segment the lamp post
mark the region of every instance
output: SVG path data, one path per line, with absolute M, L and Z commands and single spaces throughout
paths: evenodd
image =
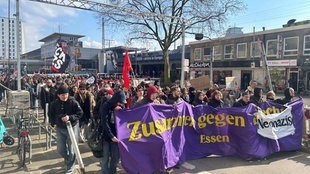
M 20 19 L 19 21 L 19 0 L 16 0 L 16 26 L 15 24 L 16 28 L 16 38 L 17 42 L 16 49 L 17 65 L 17 84 L 18 90 L 21 90 L 21 74 L 20 57 L 20 38 L 19 23 Z

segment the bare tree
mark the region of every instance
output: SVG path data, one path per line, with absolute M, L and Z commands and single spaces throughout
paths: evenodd
M 131 31 L 132 39 L 146 39 L 155 40 L 159 45 L 163 52 L 164 58 L 164 84 L 170 84 L 170 78 L 169 47 L 182 36 L 182 25 L 184 25 L 185 30 L 194 27 L 203 27 L 203 33 L 208 33 L 208 35 L 221 31 L 223 31 L 223 25 L 227 19 L 228 16 L 244 9 L 244 4 L 239 0 L 124 0 L 117 3 L 118 7 L 123 7 L 127 9 L 131 9 L 136 12 L 139 11 L 139 15 L 129 15 L 129 13 L 122 13 L 125 15 L 118 15 L 120 14 L 119 10 L 113 11 L 113 9 L 103 13 L 106 20 L 120 27 L 125 27 L 126 29 Z

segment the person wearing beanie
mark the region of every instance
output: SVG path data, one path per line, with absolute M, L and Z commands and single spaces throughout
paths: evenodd
M 83 111 L 83 116 L 79 121 L 80 135 L 79 133 L 80 141 L 81 142 L 85 142 L 86 140 L 86 130 L 88 126 L 88 122 L 89 123 L 92 116 L 93 110 L 95 106 L 95 100 L 93 95 L 88 89 L 87 91 L 87 86 L 84 84 L 80 84 L 79 87 L 79 89 L 77 93 L 75 93 L 74 97 L 81 107 Z
M 258 87 L 256 87 L 255 89 L 254 87 L 254 92 L 253 96 L 250 97 L 250 103 L 252 103 L 259 107 L 260 107 L 263 102 L 263 92 L 262 88 Z
M 103 152 L 103 158 L 99 159 L 102 161 L 100 162 L 102 173 L 104 173 L 115 174 L 116 172 L 117 165 L 119 161 L 120 155 L 118 147 L 119 139 L 117 138 L 117 134 L 114 115 L 114 111 L 119 110 L 125 108 L 126 101 L 126 97 L 124 92 L 120 90 L 118 90 L 113 94 L 112 98 L 104 103 L 101 104 L 99 112 L 100 117 L 101 121 L 100 123 L 101 129 L 103 136 L 104 145 Z
M 59 154 L 63 157 L 66 164 L 66 173 L 72 173 L 74 169 L 76 156 L 73 150 L 73 146 L 67 129 L 66 122 L 69 121 L 71 122 L 72 128 L 76 139 L 78 139 L 78 123 L 80 119 L 81 119 L 83 115 L 83 111 L 79 104 L 73 97 L 69 97 L 69 92 L 68 88 L 64 86 L 60 86 L 57 91 L 57 97 L 54 102 L 52 102 L 49 108 L 48 117 L 49 115 L 49 121 L 52 127 L 56 128 L 57 142 L 57 150 Z
M 134 105 L 134 106 L 138 106 L 143 104 L 152 103 L 160 104 L 159 100 L 158 99 L 158 95 L 159 97 L 158 93 L 159 93 L 158 89 L 154 86 L 149 86 L 149 89 L 148 87 L 147 92 L 146 97 L 145 97 Z
M 196 90 L 194 87 L 189 87 L 188 91 L 189 95 L 189 103 L 192 104 L 193 104 L 194 100 L 195 100 Z
M 46 119 L 46 114 L 47 110 L 46 106 L 48 103 L 48 105 L 52 103 L 55 100 L 56 96 L 55 98 L 56 92 L 56 88 L 55 88 L 51 79 L 47 79 L 45 84 L 41 89 L 40 96 L 40 100 L 41 108 L 43 109 L 44 113 L 44 123 Z

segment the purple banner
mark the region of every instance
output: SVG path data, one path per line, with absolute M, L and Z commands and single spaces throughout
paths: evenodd
M 302 132 L 302 122 L 304 114 L 303 109 L 303 102 L 301 98 L 289 104 L 292 108 L 293 122 L 296 129 L 295 134 L 287 136 L 278 140 L 274 140 L 260 136 L 257 132 L 259 123 L 256 118 L 257 111 L 257 107 L 252 104 L 246 107 L 240 108 L 225 108 L 215 109 L 207 105 L 194 107 L 185 102 L 181 102 L 176 106 L 167 105 L 149 104 L 130 109 L 115 112 L 118 138 L 121 142 L 119 146 L 123 168 L 129 173 L 143 173 L 147 174 L 156 171 L 163 171 L 167 168 L 188 160 L 201 158 L 212 154 L 224 156 L 238 156 L 244 158 L 252 157 L 257 158 L 263 158 L 275 152 L 297 150 L 301 148 Z M 264 102 L 261 108 L 265 114 L 280 113 L 286 107 L 275 103 Z

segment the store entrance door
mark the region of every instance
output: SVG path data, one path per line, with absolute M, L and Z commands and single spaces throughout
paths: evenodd
M 240 88 L 243 90 L 246 90 L 249 85 L 249 83 L 251 80 L 252 75 L 251 73 L 253 72 L 249 71 L 242 71 L 241 74 L 241 84 Z

